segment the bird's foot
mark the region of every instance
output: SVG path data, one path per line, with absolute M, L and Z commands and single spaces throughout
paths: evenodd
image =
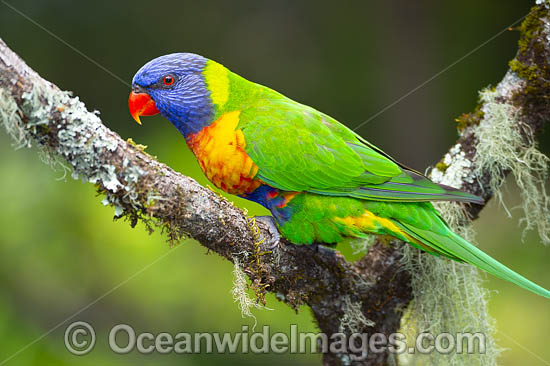
M 271 216 L 255 216 L 255 220 L 262 222 L 266 226 L 269 233 L 271 237 L 265 240 L 265 244 L 267 244 L 267 250 L 271 250 L 275 249 L 280 244 L 281 236 L 275 223 Z

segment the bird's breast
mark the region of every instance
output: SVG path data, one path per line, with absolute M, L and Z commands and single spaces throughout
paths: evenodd
M 259 169 L 245 151 L 246 143 L 242 131 L 236 129 L 239 121 L 239 111 L 224 113 L 220 118 L 196 133 L 188 135 L 186 141 L 196 157 L 204 173 L 213 184 L 226 192 L 237 195 L 242 195 L 252 192 L 263 183 L 255 177 Z

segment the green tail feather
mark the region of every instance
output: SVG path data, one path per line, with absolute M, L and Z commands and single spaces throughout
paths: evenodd
M 511 282 L 534 293 L 550 299 L 550 291 L 547 290 L 525 278 L 497 261 L 450 230 L 447 230 L 447 235 L 441 235 L 428 230 L 424 230 L 402 222 L 395 222 L 409 235 L 427 245 L 443 255 L 453 259 L 463 261 L 473 265 L 500 278 Z

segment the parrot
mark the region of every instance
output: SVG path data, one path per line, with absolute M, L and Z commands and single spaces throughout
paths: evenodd
M 433 182 L 424 175 L 400 163 L 344 125 L 326 114 L 293 100 L 270 88 L 247 80 L 215 61 L 193 53 L 174 53 L 157 57 L 141 67 L 133 78 L 128 103 L 130 114 L 141 125 L 140 117 L 161 114 L 182 134 L 207 178 L 217 187 L 225 192 L 256 202 L 270 211 L 269 221 L 279 236 L 296 245 L 334 245 L 348 238 L 365 238 L 372 234 L 394 237 L 432 255 L 470 264 L 495 276 L 513 283 L 536 294 L 550 298 L 550 292 L 508 268 L 454 232 L 433 205 L 433 201 L 454 201 L 477 204 L 483 203 L 483 199 L 455 188 Z

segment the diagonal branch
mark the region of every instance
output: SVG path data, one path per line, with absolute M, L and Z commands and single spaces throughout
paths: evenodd
M 107 201 L 116 208 L 116 214 L 130 219 L 133 225 L 141 219 L 150 227 L 161 227 L 175 243 L 185 236 L 190 236 L 206 247 L 233 262 L 237 259 L 252 282 L 254 288 L 261 299 L 266 291 L 276 293 L 280 299 L 295 308 L 303 304 L 310 306 L 321 330 L 328 334 L 353 330 L 342 326 L 342 320 L 352 306 L 359 306 L 361 311 L 358 321 L 360 332 L 391 334 L 399 328 L 401 311 L 412 299 L 409 274 L 400 265 L 401 253 L 396 245 L 388 246 L 377 242 L 365 257 L 353 264 L 348 262 L 337 252 L 283 243 L 275 253 L 265 252 L 261 239 L 271 237 L 266 227 L 249 219 L 241 210 L 191 178 L 187 177 L 156 161 L 133 143 L 124 141 L 120 136 L 103 125 L 97 115 L 87 110 L 82 102 L 40 77 L 0 40 L 0 120 L 19 145 L 28 146 L 35 144 L 52 156 L 59 157 L 71 166 L 74 176 L 97 185 Z M 547 37 L 547 10 L 540 5 L 527 19 L 529 30 L 524 29 L 520 50 L 511 70 L 496 89 L 498 103 L 515 106 L 520 112 L 520 123 L 530 127 L 530 131 L 539 131 L 548 116 L 549 74 L 550 47 Z M 455 186 L 482 196 L 487 200 L 492 196 L 494 176 L 488 172 L 475 176 L 477 135 L 475 127 L 485 119 L 482 105 L 478 111 L 460 118 L 460 138 L 451 151 L 451 160 L 438 164 L 432 176 L 439 181 L 451 181 Z M 346 363 L 350 355 L 343 352 L 325 354 L 324 364 Z M 387 353 L 373 354 L 359 363 L 370 365 L 384 365 L 388 360 Z M 457 154 L 472 164 L 455 169 Z M 469 206 L 468 211 L 473 218 L 483 206 Z M 508 172 L 503 169 L 499 174 L 504 175 Z

